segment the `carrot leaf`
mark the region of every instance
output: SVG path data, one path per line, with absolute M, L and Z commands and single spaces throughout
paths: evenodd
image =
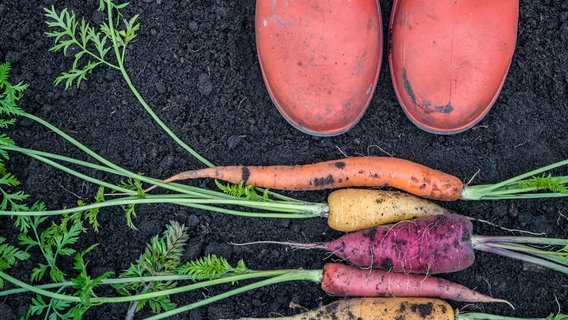
M 14 85 L 9 81 L 10 63 L 6 62 L 0 65 L 0 125 L 0 129 L 5 129 L 14 124 L 16 119 L 12 116 L 20 115 L 25 112 L 19 108 L 17 104 L 18 100 L 23 96 L 23 93 L 28 86 L 27 84 L 21 83 Z M 0 145 L 14 145 L 14 142 L 11 137 L 3 133 L 0 133 Z M 7 152 L 3 150 L 0 150 L 0 157 L 7 160 L 9 156 Z M 5 169 L 4 164 L 0 158 L 0 172 L 0 173 L 5 174 Z M 1 118 L 1 117 L 7 116 L 7 118 Z
M 187 262 L 180 270 L 181 274 L 186 274 L 198 281 L 206 279 L 215 279 L 228 274 L 232 274 L 239 275 L 247 273 L 250 271 L 246 266 L 243 260 L 239 260 L 235 267 L 231 266 L 225 258 L 214 255 L 209 255 Z
M 122 11 L 129 3 L 117 3 L 113 0 L 99 0 L 99 10 L 106 13 L 106 20 L 96 29 L 82 18 L 80 23 L 75 13 L 66 9 L 58 11 L 53 7 L 44 9 L 45 21 L 49 31 L 45 33 L 47 37 L 53 39 L 54 44 L 50 51 L 62 51 L 66 57 L 71 48 L 76 49 L 73 62 L 69 70 L 61 73 L 55 80 L 56 86 L 64 81 L 66 90 L 75 84 L 78 87 L 82 81 L 87 80 L 87 76 L 98 66 L 105 65 L 120 72 L 134 95 L 147 112 L 154 120 L 176 143 L 206 166 L 213 167 L 213 164 L 180 139 L 157 115 L 140 94 L 132 82 L 124 64 L 127 46 L 137 37 L 137 33 L 141 27 L 137 20 L 140 15 L 136 15 L 125 21 L 121 28 L 120 21 L 123 16 Z
M 5 115 L 9 116 L 16 115 L 21 115 L 24 111 L 17 106 L 17 102 L 21 99 L 23 93 L 29 85 L 22 82 L 14 85 L 9 81 L 9 73 L 11 69 L 11 66 L 9 62 L 4 62 L 6 63 L 0 64 L 0 115 Z M 4 128 L 8 125 L 13 123 L 13 119 L 3 119 L 3 124 L 2 128 Z
M 256 191 L 255 187 L 250 185 L 245 185 L 243 181 L 239 184 L 234 184 L 228 183 L 224 185 L 217 180 L 215 180 L 216 186 L 224 193 L 230 195 L 234 197 L 244 198 L 251 201 L 270 201 L 268 194 L 268 189 L 265 189 L 262 195 L 259 195 Z
M 22 261 L 26 260 L 31 257 L 29 253 L 18 248 L 12 245 L 4 243 L 6 239 L 4 237 L 0 237 L 0 271 L 2 271 L 11 268 L 18 261 Z M 4 281 L 0 277 L 0 289 L 3 288 Z
M 119 278 L 125 278 L 142 277 L 164 275 L 176 275 L 181 263 L 181 258 L 183 254 L 183 250 L 188 240 L 187 227 L 176 222 L 172 221 L 167 226 L 161 237 L 156 236 L 148 243 L 144 252 L 140 257 L 137 264 L 132 264 L 127 270 L 120 274 Z M 177 282 L 173 281 L 150 282 L 141 281 L 139 282 L 130 283 L 114 286 L 123 295 L 131 295 L 162 291 L 167 289 L 176 288 Z M 154 312 L 158 312 L 175 308 L 175 304 L 171 302 L 168 296 L 157 296 L 153 298 L 138 300 L 131 303 L 128 313 L 133 314 L 148 305 Z
M 566 186 L 566 182 L 559 178 L 555 178 L 550 174 L 544 174 L 539 177 L 531 177 L 533 178 L 519 183 L 519 188 L 524 189 L 545 190 L 557 193 L 561 193 L 568 194 L 568 189 Z
M 96 208 L 92 208 L 85 210 L 85 217 L 88 221 L 92 227 L 95 232 L 98 232 L 99 230 L 100 225 L 98 221 L 99 208 L 95 207 Z M 103 186 L 100 186 L 95 197 L 95 203 L 102 203 L 105 201 L 104 194 L 104 190 L 105 190 Z M 82 207 L 86 206 L 86 204 L 83 200 L 79 200 L 78 203 L 78 207 Z

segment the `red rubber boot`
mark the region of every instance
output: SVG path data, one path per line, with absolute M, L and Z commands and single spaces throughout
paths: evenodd
M 390 25 L 391 41 L 389 59 L 392 81 L 399 101 L 407 115 L 418 127 L 432 133 L 441 134 L 452 134 L 464 131 L 474 125 L 484 117 L 495 101 L 504 83 L 512 58 L 516 43 L 519 8 L 518 0 L 395 0 Z
M 351 1 L 321 0 L 257 0 L 255 21 L 257 50 L 260 64 L 267 89 L 274 103 L 286 120 L 299 130 L 315 136 L 329 136 L 341 134 L 355 125 L 365 112 L 373 95 L 379 73 L 382 55 L 382 26 L 380 8 L 377 0 L 355 0 Z

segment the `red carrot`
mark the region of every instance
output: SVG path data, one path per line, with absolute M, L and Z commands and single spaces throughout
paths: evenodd
M 321 285 L 322 289 L 331 294 L 340 296 L 361 297 L 435 297 L 457 301 L 472 302 L 500 302 L 509 303 L 504 300 L 497 299 L 481 294 L 466 287 L 446 280 L 441 278 L 403 273 L 390 272 L 376 269 L 361 269 L 351 266 L 335 263 L 329 263 L 324 266 L 323 279 Z
M 379 268 L 399 272 L 406 272 L 426 274 L 434 274 L 459 271 L 469 267 L 474 261 L 474 249 L 485 251 L 538 264 L 568 274 L 568 260 L 560 258 L 562 252 L 552 252 L 525 245 L 531 244 L 558 246 L 568 246 L 568 240 L 531 237 L 514 237 L 476 236 L 472 234 L 472 223 L 467 217 L 455 214 L 442 215 L 425 217 L 372 228 L 348 234 L 332 241 L 321 243 L 299 243 L 268 241 L 255 242 L 249 243 L 272 243 L 290 245 L 297 248 L 310 249 L 323 249 L 360 267 Z

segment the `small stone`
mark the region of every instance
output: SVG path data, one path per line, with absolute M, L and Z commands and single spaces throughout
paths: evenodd
M 288 228 L 290 223 L 290 220 L 288 219 L 277 219 L 276 225 L 279 227 L 284 228 Z
M 159 165 L 160 168 L 164 170 L 169 170 L 173 164 L 174 162 L 174 157 L 171 155 L 166 155 L 162 160 Z
M 191 32 L 195 32 L 198 31 L 198 23 L 197 23 L 193 21 L 191 21 L 190 23 L 189 21 L 188 27 Z
M 203 73 L 199 76 L 197 87 L 198 85 L 198 90 L 202 95 L 206 96 L 210 95 L 213 89 L 213 86 L 210 78 L 207 74 Z
M 238 146 L 242 139 L 242 136 L 232 135 L 227 140 L 227 146 L 229 150 L 233 150 Z
M 156 88 L 159 93 L 162 94 L 166 92 L 166 88 L 165 84 L 161 81 L 160 81 L 156 83 Z
M 200 222 L 199 218 L 196 215 L 192 214 L 193 215 L 189 215 L 187 219 L 185 224 L 186 224 L 189 229 L 190 227 L 190 229 L 198 226 Z

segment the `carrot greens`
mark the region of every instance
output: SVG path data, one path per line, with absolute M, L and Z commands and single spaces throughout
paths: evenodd
M 184 312 L 246 291 L 280 282 L 298 280 L 321 281 L 321 270 L 284 269 L 280 270 L 250 270 L 241 259 L 233 268 L 225 258 L 210 255 L 183 263 L 181 259 L 184 248 L 188 241 L 187 228 L 176 222 L 170 222 L 161 236 L 154 236 L 147 245 L 145 250 L 138 260 L 116 278 L 112 278 L 112 272 L 106 272 L 97 277 L 90 277 L 84 255 L 97 247 L 94 245 L 78 253 L 71 249 L 66 250 L 67 255 L 75 254 L 74 269 L 77 273 L 74 278 L 67 280 L 68 275 L 60 272 L 56 278 L 51 277 L 51 283 L 36 285 L 19 280 L 4 272 L 6 268 L 14 264 L 16 260 L 27 260 L 30 254 L 11 246 L 3 245 L 0 238 L 0 284 L 9 283 L 18 288 L 0 291 L 0 297 L 29 292 L 36 294 L 28 310 L 27 317 L 38 315 L 62 319 L 81 318 L 90 308 L 109 303 L 130 303 L 125 319 L 132 319 L 135 313 L 148 306 L 157 315 L 152 318 L 164 318 L 169 315 Z M 226 284 L 236 285 L 241 280 L 267 278 L 211 297 L 197 301 L 186 306 L 178 307 L 170 299 L 171 295 L 188 292 L 208 287 Z M 101 296 L 95 292 L 103 286 L 113 286 L 116 290 L 119 296 Z M 193 281 L 191 284 L 179 285 L 180 281 Z
M 500 255 L 530 263 L 564 273 L 568 275 L 568 239 L 562 239 L 535 237 L 505 236 L 476 236 L 472 237 L 473 248 L 478 250 Z M 557 248 L 557 249 L 544 250 L 543 247 Z
M 62 51 L 65 56 L 71 46 L 80 48 L 74 55 L 74 60 L 70 70 L 57 77 L 55 81 L 55 85 L 65 82 L 65 90 L 74 85 L 79 86 L 96 67 L 103 65 L 119 71 L 123 77 L 126 83 L 144 109 L 163 130 L 181 147 L 206 166 L 213 167 L 213 164 L 180 139 L 159 117 L 149 105 L 135 87 L 125 67 L 125 56 L 127 47 L 137 36 L 137 32 L 140 28 L 140 24 L 136 22 L 138 14 L 120 24 L 123 10 L 129 3 L 118 4 L 113 0 L 100 0 L 99 11 L 106 13 L 106 20 L 96 29 L 83 19 L 79 23 L 75 13 L 64 9 L 58 12 L 53 6 L 45 9 L 46 24 L 51 31 L 46 33 L 47 37 L 52 38 L 55 43 L 50 51 Z
M 0 133 L 0 215 L 11 217 L 19 231 L 18 240 L 25 250 L 0 242 L 0 285 L 8 282 L 21 288 L 1 291 L 0 296 L 24 292 L 34 292 L 38 295 L 33 298 L 27 317 L 42 314 L 50 314 L 59 319 L 78 318 L 91 307 L 102 303 L 121 302 L 133 302 L 131 309 L 136 309 L 149 304 L 155 310 L 169 308 L 167 296 L 179 291 L 167 292 L 168 282 L 192 279 L 186 275 L 174 273 L 168 277 L 146 273 L 143 269 L 134 269 L 143 273 L 131 280 L 111 279 L 108 273 L 93 279 L 86 272 L 86 264 L 83 258 L 90 248 L 79 252 L 77 244 L 82 234 L 91 228 L 97 232 L 100 227 L 98 216 L 101 208 L 112 207 L 122 207 L 129 227 L 135 228 L 133 219 L 136 215 L 136 206 L 146 204 L 168 203 L 222 213 L 254 217 L 295 218 L 314 217 L 325 213 L 326 205 L 313 204 L 281 196 L 274 198 L 272 193 L 256 194 L 254 190 L 244 186 L 230 187 L 233 195 L 223 192 L 176 184 L 162 185 L 159 180 L 123 168 L 104 158 L 50 123 L 21 109 L 18 104 L 28 85 L 21 83 L 12 86 L 9 80 L 10 63 L 0 64 L 0 129 L 5 129 L 14 124 L 17 118 L 26 118 L 43 126 L 83 152 L 94 161 L 85 161 L 54 153 L 19 147 L 11 137 L 4 133 Z M 98 191 L 91 202 L 79 201 L 76 206 L 55 210 L 48 210 L 42 200 L 29 204 L 30 195 L 19 189 L 21 183 L 5 166 L 12 153 L 19 153 L 98 186 Z M 30 252 L 36 252 L 34 260 L 37 265 L 33 266 L 29 278 L 32 285 L 8 275 L 8 271 L 17 261 L 30 259 Z M 124 283 L 122 290 L 133 290 L 130 297 L 98 297 L 93 290 L 103 285 L 114 285 Z M 76 261 L 74 269 L 78 274 L 69 281 L 70 274 L 61 267 L 62 258 L 74 256 Z M 147 195 L 142 192 L 142 183 L 160 184 L 168 193 Z M 120 179 L 117 184 L 96 177 L 95 172 L 105 172 Z M 150 257 L 160 263 L 161 251 L 149 250 Z M 126 193 L 131 195 L 108 198 L 108 193 Z M 136 282 L 145 284 L 139 288 L 141 294 L 135 294 Z M 47 281 L 46 277 L 52 282 L 45 285 L 36 285 L 40 281 Z M 145 292 L 153 288 L 161 293 Z

